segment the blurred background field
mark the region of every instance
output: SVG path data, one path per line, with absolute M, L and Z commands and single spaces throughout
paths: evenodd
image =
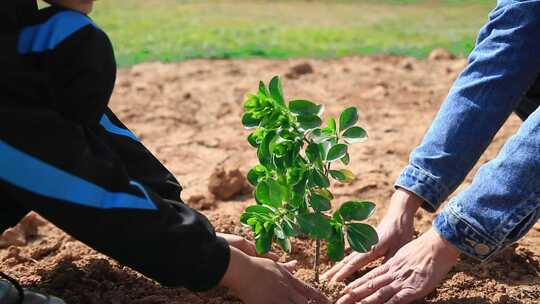
M 388 0 L 324 1 L 238 1 L 122 0 L 118 1 L 98 1 L 92 17 L 110 36 L 114 43 L 119 64 L 123 66 L 146 61 L 175 61 L 196 58 L 245 58 L 253 57 L 286 58 L 296 57 L 329 58 L 357 54 L 379 54 L 408 55 L 420 58 L 426 56 L 433 48 L 442 47 L 459 56 L 465 56 L 473 48 L 475 36 L 495 4 L 495 0 Z

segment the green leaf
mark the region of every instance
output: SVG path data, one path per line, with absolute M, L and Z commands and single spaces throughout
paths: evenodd
M 329 135 L 322 131 L 321 129 L 317 128 L 318 129 L 314 129 L 309 135 L 308 138 L 314 142 L 315 143 L 320 144 L 331 139 L 335 138 L 335 136 Z
M 289 201 L 289 205 L 295 208 L 297 208 L 306 209 L 302 206 L 305 205 L 305 198 L 303 194 L 299 194 L 295 192 L 293 192 L 291 200 Z M 302 191 L 305 191 L 305 187 L 302 187 Z M 293 189 L 293 191 L 296 191 L 296 189 Z M 297 185 L 293 186 L 296 187 L 296 186 Z
M 243 213 L 241 217 L 241 223 L 242 223 L 246 224 L 250 226 L 254 229 L 258 222 L 258 221 L 257 217 L 250 217 L 249 218 L 250 214 Z M 242 218 L 243 216 L 244 218 L 244 220 L 243 221 Z M 247 217 L 247 220 L 245 220 L 246 219 Z
M 341 182 L 345 183 L 349 183 L 355 180 L 355 176 L 354 175 L 350 170 L 342 169 L 340 170 L 330 170 L 330 175 L 335 179 Z
M 333 213 L 332 217 L 336 222 L 341 224 L 345 224 L 345 222 L 339 211 L 339 210 Z
M 287 140 L 279 136 L 275 136 L 273 140 L 270 142 L 269 149 L 270 153 L 274 155 L 279 157 L 283 157 L 285 155 L 291 150 L 293 146 L 293 142 L 289 140 Z
M 321 118 L 319 116 L 315 115 L 299 115 L 301 116 L 297 116 L 297 120 L 301 129 L 305 130 L 309 130 L 317 128 L 321 126 L 322 122 Z
M 344 258 L 345 252 L 345 245 L 343 231 L 341 225 L 335 225 L 332 230 L 332 234 L 327 244 L 327 252 L 328 256 L 332 261 L 336 262 L 340 261 Z
M 255 192 L 255 197 L 257 201 L 258 202 L 262 204 L 268 205 L 272 205 L 270 199 L 270 192 L 268 183 L 266 181 L 262 181 L 257 184 Z
M 317 194 L 311 194 L 309 199 L 311 207 L 315 210 L 321 212 L 327 211 L 331 209 L 331 205 L 330 200 L 323 196 L 321 196 Z
M 293 114 L 300 115 L 319 115 L 321 111 L 322 107 L 322 106 L 316 104 L 310 101 L 306 100 L 294 100 L 289 102 L 289 109 Z
M 253 113 L 249 112 L 246 112 L 242 117 L 242 123 L 244 127 L 250 129 L 258 127 L 261 121 L 262 120 L 253 117 Z
M 356 108 L 355 107 L 351 107 L 346 109 L 341 113 L 339 121 L 341 122 L 339 124 L 340 128 L 340 132 L 342 132 L 356 124 L 358 120 L 358 112 Z
M 349 201 L 340 206 L 339 212 L 345 221 L 350 221 L 352 220 L 357 221 L 361 221 L 365 220 L 371 216 L 375 210 L 375 204 L 371 202 L 367 201 Z
M 307 234 L 313 238 L 318 240 L 322 240 L 327 239 L 331 236 L 332 232 L 332 227 L 328 219 L 325 218 L 322 214 L 318 213 L 314 213 L 312 214 L 302 214 L 298 215 L 298 222 L 302 230 Z
M 275 213 L 274 212 L 274 211 L 268 207 L 267 206 L 257 205 L 253 205 L 248 207 L 247 207 L 244 212 L 247 213 L 249 213 L 261 216 L 269 216 Z
M 274 213 L 275 212 L 271 209 L 265 206 L 259 205 L 252 205 L 245 209 L 244 213 L 242 214 L 240 219 L 241 223 L 252 226 L 251 225 L 248 221 L 254 218 L 255 218 L 263 220 L 269 220 Z
M 251 185 L 256 186 L 257 186 L 258 182 L 258 180 L 262 177 L 266 176 L 266 169 L 265 167 L 261 165 L 257 165 L 248 172 L 247 177 L 248 180 Z
M 275 101 L 279 104 L 284 106 L 285 105 L 282 86 L 280 79 L 278 76 L 276 76 L 272 78 L 272 79 L 269 86 L 270 94 Z
M 247 139 L 250 145 L 255 148 L 258 148 L 260 143 L 258 135 L 254 132 L 249 135 Z
M 267 167 L 273 165 L 272 161 L 272 157 L 270 153 L 269 148 L 270 144 L 276 135 L 276 131 L 271 131 L 267 133 L 258 149 L 257 153 L 259 160 L 261 164 Z
M 319 188 L 311 190 L 312 192 L 324 197 L 329 200 L 333 200 L 334 198 L 333 194 L 328 190 L 326 189 Z
M 365 253 L 369 251 L 374 245 L 378 243 L 378 237 L 377 233 L 374 228 L 366 224 L 359 223 L 355 223 L 347 226 L 347 235 L 348 241 L 352 249 L 356 251 L 361 253 Z
M 259 101 L 259 97 L 255 95 L 250 94 L 246 99 L 243 106 L 244 106 L 244 110 L 247 112 L 254 110 L 261 106 Z
M 304 174 L 304 169 L 300 168 L 292 168 L 287 171 L 287 181 L 288 185 L 293 186 L 299 183 L 301 180 Z
M 277 239 L 284 239 L 286 238 L 285 233 L 283 229 L 280 225 L 281 224 L 276 223 L 274 230 L 274 234 Z
M 290 253 L 291 253 L 291 244 L 289 238 L 280 239 L 282 238 L 276 238 L 276 242 L 285 252 Z
M 306 184 L 308 180 L 308 176 L 311 175 L 307 172 L 306 171 L 303 175 L 303 176 L 297 184 L 293 186 L 293 192 L 302 197 L 304 196 L 306 188 Z
M 267 181 L 269 188 L 269 205 L 270 205 L 277 208 L 281 206 L 282 199 L 283 197 L 283 193 L 281 187 L 281 185 L 276 181 L 271 179 Z
M 263 95 L 268 97 L 269 95 L 269 93 L 263 81 L 260 81 L 259 84 L 259 93 Z
M 273 231 L 264 231 L 260 234 L 256 235 L 256 249 L 257 253 L 262 254 L 260 255 L 265 254 L 269 252 L 271 250 L 271 246 L 273 238 Z
M 286 236 L 289 237 L 296 237 L 298 234 L 297 230 L 293 222 L 287 218 L 284 218 L 281 224 L 282 224 L 283 230 Z
M 363 128 L 359 127 L 351 127 L 343 133 L 343 138 L 347 143 L 352 144 L 364 141 L 367 137 L 367 133 Z
M 321 160 L 319 145 L 315 143 L 310 143 L 307 147 L 305 152 L 308 159 L 311 163 L 314 163 L 320 160 Z
M 345 165 L 349 165 L 350 161 L 350 157 L 349 153 L 346 153 L 345 156 L 344 156 L 340 159 L 343 164 Z
M 343 144 L 339 144 L 332 146 L 328 152 L 326 159 L 328 161 L 334 161 L 339 159 L 345 156 L 347 153 L 348 148 L 347 145 Z
M 323 173 L 316 169 L 311 169 L 310 174 L 311 183 L 321 188 L 327 188 L 330 186 L 330 182 L 327 176 L 323 174 Z
M 331 134 L 336 134 L 337 130 L 336 120 L 333 118 L 329 118 L 327 124 L 328 125 L 327 128 L 333 133 Z

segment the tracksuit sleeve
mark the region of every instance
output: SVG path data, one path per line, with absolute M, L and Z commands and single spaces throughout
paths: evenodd
M 122 161 L 97 132 L 68 120 L 54 110 L 21 106 L 1 106 L 0 114 L 0 189 L 22 205 L 39 213 L 65 231 L 86 244 L 166 286 L 185 287 L 195 291 L 207 290 L 217 285 L 227 270 L 230 254 L 227 242 L 217 236 L 213 228 L 204 216 L 177 201 L 164 199 L 150 188 L 129 175 Z
M 97 124 L 105 111 L 113 90 L 116 76 L 116 64 L 113 49 L 110 41 L 105 33 L 94 25 L 90 23 L 73 33 L 50 51 L 48 58 L 50 90 L 53 107 L 65 117 L 78 123 L 89 125 Z

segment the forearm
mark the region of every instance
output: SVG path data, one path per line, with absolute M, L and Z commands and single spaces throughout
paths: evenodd
M 462 251 L 480 260 L 484 260 L 525 235 L 530 228 L 534 225 L 540 216 L 540 110 L 533 113 L 516 134 L 504 146 L 497 158 L 483 166 L 479 171 L 470 187 L 458 195 L 435 220 L 434 225 L 444 238 L 451 242 Z
M 421 144 L 411 155 L 410 162 L 397 180 L 396 185 L 415 193 L 425 200 L 425 208 L 430 211 L 435 211 L 440 205 L 460 184 L 487 147 L 496 133 L 512 112 L 538 75 L 540 64 L 537 54 L 540 50 L 540 42 L 531 38 L 538 34 L 540 25 L 535 14 L 540 13 L 540 1 L 524 1 L 511 4 L 502 4 L 490 15 L 490 20 L 480 33 L 477 45 L 471 54 L 468 66 L 456 81 Z

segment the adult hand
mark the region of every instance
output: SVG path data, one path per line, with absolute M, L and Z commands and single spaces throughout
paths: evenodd
M 274 261 L 279 261 L 279 256 L 271 252 L 263 255 L 260 255 L 257 253 L 255 244 L 242 237 L 236 235 L 217 233 L 218 236 L 223 238 L 227 241 L 230 246 L 240 250 L 247 255 L 253 257 L 261 257 L 270 259 Z
M 390 258 L 403 246 L 412 240 L 414 233 L 414 215 L 422 203 L 422 199 L 411 192 L 399 188 L 394 194 L 391 199 L 389 208 L 386 215 L 376 229 L 379 236 L 379 240 L 378 244 L 374 246 L 370 252 L 366 253 L 360 253 L 354 252 L 323 274 L 322 279 L 333 282 L 342 281 L 369 263 L 381 257 Z
M 311 303 L 330 304 L 329 300 L 314 289 L 308 286 L 294 277 L 287 269 L 294 266 L 295 262 L 286 264 L 280 264 L 265 258 L 250 257 L 232 246 L 229 267 L 220 285 L 227 287 L 246 304 L 306 304 Z
M 434 290 L 445 277 L 450 270 L 457 262 L 459 255 L 457 248 L 443 239 L 433 228 L 417 239 L 409 243 L 399 250 L 396 255 L 386 263 L 370 272 L 363 277 L 349 284 L 344 291 L 345 295 L 336 304 L 351 304 L 355 303 L 370 304 L 406 304 L 424 297 Z

